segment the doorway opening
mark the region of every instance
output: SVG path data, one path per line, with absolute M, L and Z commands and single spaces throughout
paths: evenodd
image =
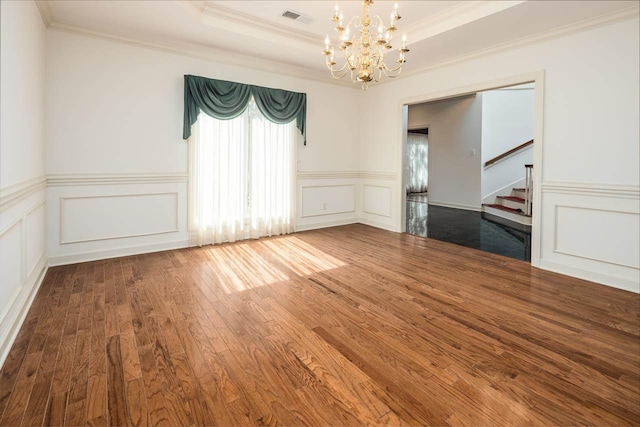
M 536 119 L 538 103 L 536 81 L 510 85 L 480 88 L 472 92 L 406 104 L 406 143 L 403 150 L 404 188 L 403 200 L 404 230 L 408 233 L 445 241 L 534 263 L 532 255 L 534 219 L 533 196 L 535 192 L 533 169 L 535 153 Z M 426 161 L 416 161 L 415 136 L 418 129 L 427 135 Z M 425 173 L 425 187 L 423 192 L 415 179 Z

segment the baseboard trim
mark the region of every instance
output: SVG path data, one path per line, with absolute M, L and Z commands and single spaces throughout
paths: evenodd
M 360 221 L 356 218 L 351 218 L 347 219 L 321 222 L 311 224 L 297 225 L 296 228 L 296 232 L 300 232 L 332 227 L 340 226 L 358 223 Z
M 382 229 L 393 232 L 399 232 L 398 230 L 393 227 L 393 225 L 386 224 L 373 220 L 365 218 L 361 218 L 356 222 L 366 225 L 377 228 Z
M 12 319 L 11 312 L 15 310 L 15 304 L 21 300 L 20 295 L 14 300 L 12 306 L 6 314 L 3 323 L 8 322 L 9 326 L 4 337 L 0 337 L 0 368 L 3 366 L 22 326 L 35 297 L 37 294 L 48 270 L 48 260 L 44 255 L 38 263 L 32 275 L 32 279 L 27 281 L 23 287 L 30 288 L 28 294 Z M 34 273 L 38 270 L 38 274 Z
M 607 286 L 635 293 L 640 293 L 640 283 L 637 281 L 629 280 L 614 276 L 607 275 L 582 269 L 560 264 L 543 259 L 540 260 L 539 268 L 570 276 L 575 277 Z
M 170 250 L 187 248 L 191 246 L 189 240 L 174 241 L 149 245 L 138 246 L 108 250 L 67 255 L 53 256 L 49 258 L 49 266 L 57 266 L 108 259 Z
M 429 200 L 428 204 L 441 207 L 445 207 L 459 209 L 474 211 L 480 212 L 481 210 L 481 206 L 476 206 L 461 204 L 454 203 L 444 202 Z

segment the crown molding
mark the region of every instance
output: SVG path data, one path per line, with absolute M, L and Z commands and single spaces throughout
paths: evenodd
M 132 37 L 97 31 L 78 26 L 53 21 L 48 28 L 53 30 L 86 36 L 148 49 L 189 57 L 223 63 L 227 65 L 237 66 L 304 79 L 335 85 L 359 91 L 360 87 L 355 87 L 350 81 L 334 80 L 328 75 L 323 72 L 287 63 L 277 62 L 216 48 L 187 43 L 180 43 L 154 42 Z
M 237 66 L 334 85 L 359 91 L 360 87 L 345 79 L 332 79 L 323 71 L 293 64 L 279 62 L 236 53 L 232 51 L 189 43 L 154 42 L 127 35 L 120 35 L 92 30 L 84 27 L 62 23 L 53 20 L 48 0 L 35 0 L 38 8 L 48 28 L 164 52 Z M 443 67 L 488 56 L 515 49 L 541 43 L 568 35 L 636 18 L 640 15 L 640 7 L 637 3 L 628 8 L 554 29 L 489 47 L 441 61 L 435 64 L 407 70 L 396 79 L 387 79 L 377 83 L 371 88 Z M 523 1 L 506 1 L 502 2 L 481 1 L 467 2 L 447 9 L 407 28 L 407 32 L 411 34 L 414 44 L 417 36 L 421 40 L 434 35 L 430 29 L 421 30 L 418 26 L 442 26 L 454 19 L 454 14 L 476 16 L 475 19 L 464 17 L 469 22 L 479 18 L 483 14 L 487 15 L 503 10 L 521 3 Z M 280 37 L 296 37 L 300 33 L 304 35 L 302 44 L 306 46 L 313 41 L 314 49 L 318 44 L 314 35 L 279 26 L 265 21 L 260 24 L 263 31 L 267 32 L 271 28 L 278 33 Z M 217 13 L 222 9 L 228 14 L 230 10 L 193 0 L 180 3 L 202 17 Z M 234 12 L 234 19 L 240 19 L 246 26 L 248 17 Z
M 267 20 L 249 15 L 244 13 L 207 2 L 201 9 L 202 23 L 239 34 L 246 35 L 283 44 L 291 47 L 298 48 L 302 50 L 313 49 L 319 50 L 323 39 L 322 35 L 312 33 L 291 28 L 284 25 L 279 25 Z M 194 7 L 199 8 L 192 3 L 189 3 Z
M 42 19 L 44 24 L 47 28 L 54 22 L 52 13 L 49 2 L 48 0 L 34 0 Z
M 507 1 L 484 1 L 466 1 L 446 9 L 434 15 L 428 17 L 406 27 L 404 31 L 408 34 L 410 42 L 409 46 L 413 43 L 426 39 L 483 18 L 521 4 L 527 0 Z
M 545 42 L 572 34 L 610 25 L 628 20 L 634 19 L 640 17 L 640 4 L 635 4 L 634 6 L 596 17 L 587 19 L 579 22 L 551 30 L 542 32 L 482 49 L 439 62 L 428 66 L 417 68 L 402 74 L 399 78 L 405 78 L 416 75 L 422 74 L 429 71 L 463 62 L 485 57 L 515 49 Z M 380 82 L 375 86 L 388 84 L 394 80 L 387 79 Z

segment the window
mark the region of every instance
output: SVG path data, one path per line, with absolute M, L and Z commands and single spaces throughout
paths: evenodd
M 193 242 L 200 245 L 217 243 L 289 233 L 294 231 L 294 192 L 295 150 L 298 133 L 295 121 L 287 124 L 275 124 L 264 117 L 252 99 L 244 113 L 235 119 L 219 120 L 201 113 L 196 123 L 190 145 L 190 227 Z

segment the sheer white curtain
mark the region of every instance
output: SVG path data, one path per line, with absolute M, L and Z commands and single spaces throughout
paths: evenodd
M 294 121 L 287 124 L 276 124 L 266 119 L 252 102 L 250 106 L 251 122 L 251 173 L 249 205 L 250 209 L 250 238 L 275 235 L 293 233 L 294 207 L 294 184 L 293 179 L 295 172 L 294 150 L 296 146 L 298 132 Z
M 407 181 L 406 182 L 406 193 L 419 193 L 427 191 L 428 179 L 428 140 L 427 135 L 416 133 L 408 133 L 407 138 L 407 151 L 406 172 Z
M 189 141 L 190 163 L 189 221 L 192 244 L 205 245 L 294 232 L 294 153 L 298 133 L 294 122 L 282 125 L 272 123 L 263 117 L 252 101 L 250 106 L 240 117 L 230 120 L 218 120 L 201 113 L 192 130 L 192 135 Z

